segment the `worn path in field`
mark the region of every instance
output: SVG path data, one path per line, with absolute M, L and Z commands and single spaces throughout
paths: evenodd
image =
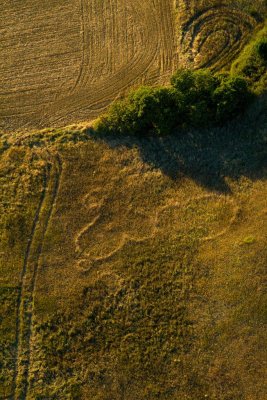
M 43 187 L 33 223 L 31 234 L 28 240 L 28 244 L 25 255 L 23 271 L 22 271 L 20 292 L 18 300 L 17 329 L 17 346 L 16 363 L 14 385 L 14 394 L 13 399 L 20 400 L 26 399 L 29 385 L 29 373 L 31 357 L 32 322 L 33 322 L 34 302 L 34 294 L 39 265 L 40 256 L 42 251 L 43 243 L 53 210 L 57 195 L 59 186 L 61 171 L 61 161 L 59 157 L 52 157 L 48 154 L 47 162 L 44 173 Z
M 148 206 L 140 210 L 132 195 L 134 208 L 121 193 L 119 197 L 123 201 L 117 202 L 118 206 L 114 214 L 114 202 L 110 196 L 103 197 L 97 202 L 92 201 L 93 197 L 97 194 L 98 190 L 85 197 L 84 210 L 84 219 L 89 222 L 79 230 L 75 236 L 76 266 L 80 271 L 91 271 L 94 266 L 100 269 L 102 263 L 109 260 L 128 244 L 141 243 L 152 239 L 167 229 L 169 233 L 173 232 L 177 237 L 192 234 L 201 242 L 217 239 L 227 233 L 237 219 L 239 212 L 239 207 L 231 197 L 223 195 L 213 194 L 194 196 L 177 202 L 178 192 L 174 198 L 165 199 L 165 204 L 155 209 Z M 130 187 L 129 192 L 135 184 L 130 185 L 125 178 L 125 187 Z M 142 191 L 146 192 L 150 189 L 144 187 Z M 114 184 L 113 193 L 118 189 Z M 119 214 L 119 226 L 116 220 Z M 191 232 L 187 231 L 191 224 Z M 157 184 L 155 180 L 155 188 Z

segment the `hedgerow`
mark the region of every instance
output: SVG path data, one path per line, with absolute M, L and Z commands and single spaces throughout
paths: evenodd
M 243 112 L 248 104 L 252 97 L 247 81 L 244 77 L 227 74 L 217 74 L 205 69 L 196 71 L 181 69 L 172 76 L 170 87 L 141 87 L 130 93 L 127 97 L 112 104 L 107 113 L 101 117 L 96 126 L 96 132 L 107 132 L 116 134 L 135 135 L 165 135 L 182 130 L 178 128 L 203 127 L 223 124 Z

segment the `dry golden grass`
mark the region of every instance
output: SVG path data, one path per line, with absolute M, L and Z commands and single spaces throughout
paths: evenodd
M 250 116 L 226 129 L 217 129 L 212 132 L 194 132 L 186 138 L 141 139 L 104 137 L 100 140 L 89 135 L 87 131 L 66 131 L 54 130 L 26 136 L 14 135 L 2 137 L 2 180 L 0 205 L 7 210 L 1 216 L 1 306 L 3 318 L 0 327 L 3 337 L 3 371 L 0 396 L 21 399 L 151 399 L 226 400 L 230 399 L 265 400 L 263 339 L 266 316 L 264 309 L 264 266 L 266 262 L 266 172 L 263 164 L 266 117 L 263 104 L 252 114 L 257 116 L 257 126 L 251 126 Z
M 26 130 L 25 134 L 1 134 L 0 141 L 0 398 L 22 400 L 38 399 L 149 400 L 265 400 L 267 391 L 264 381 L 266 352 L 264 346 L 265 306 L 267 194 L 266 175 L 266 98 L 259 99 L 244 119 L 225 127 L 202 132 L 188 132 L 185 137 L 153 138 L 134 138 L 94 137 L 80 121 L 93 119 L 115 98 L 135 85 L 165 83 L 178 65 L 207 66 L 217 69 L 228 66 L 260 24 L 259 15 L 266 13 L 263 1 L 233 1 L 109 0 L 53 1 L 25 0 L 3 3 L 0 18 L 1 29 L 0 48 L 0 131 Z M 52 129 L 29 133 L 32 128 L 76 123 L 66 130 Z

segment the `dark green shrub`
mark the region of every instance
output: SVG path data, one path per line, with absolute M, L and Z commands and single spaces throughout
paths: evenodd
M 174 88 L 181 93 L 184 99 L 186 106 L 185 108 L 184 119 L 187 124 L 191 126 L 206 126 L 210 124 L 215 116 L 215 108 L 212 96 L 214 91 L 219 83 L 217 77 L 208 70 L 203 69 L 203 70 L 194 71 L 190 70 L 178 70 L 171 79 L 171 83 Z
M 170 88 L 161 88 L 141 87 L 133 92 L 124 100 L 116 102 L 111 106 L 106 116 L 102 117 L 97 127 L 100 130 L 128 134 L 139 134 L 148 135 L 152 133 L 160 135 L 167 134 L 179 124 L 179 118 L 183 110 L 183 102 L 181 96 L 174 90 Z
M 258 54 L 260 58 L 266 62 L 267 60 L 267 38 L 263 38 L 257 42 L 256 47 L 257 54 Z
M 248 104 L 251 98 L 251 94 L 249 90 L 247 82 L 244 78 L 236 76 L 230 76 L 222 75 L 218 77 L 221 81 L 219 86 L 216 89 L 213 94 L 213 101 L 216 106 L 216 122 L 221 124 L 243 112 L 245 108 Z
M 182 93 L 186 100 L 190 103 L 194 103 L 200 100 L 205 101 L 209 101 L 211 93 L 213 92 L 217 85 L 218 81 L 215 75 L 213 75 L 211 71 L 204 69 L 195 71 L 186 69 L 184 70 L 179 70 L 172 76 L 171 81 L 172 86 L 177 90 Z
M 175 73 L 171 78 L 171 85 L 177 90 L 187 96 L 187 95 L 194 85 L 194 80 L 195 82 L 194 76 L 194 72 L 193 70 L 185 69 L 180 69 L 175 72 Z
M 153 115 L 151 115 L 152 127 L 152 131 L 159 135 L 169 134 L 177 127 L 182 124 L 184 112 L 185 105 L 183 97 L 175 89 L 171 88 L 158 88 L 154 90 L 154 98 L 157 100 L 153 109 Z
M 95 129 L 99 132 L 107 132 L 131 135 L 165 135 L 174 132 L 181 132 L 181 127 L 204 127 L 214 124 L 221 124 L 234 117 L 244 110 L 250 98 L 250 94 L 246 80 L 243 78 L 230 76 L 229 74 L 224 74 L 216 75 L 208 70 L 200 70 L 196 71 L 188 70 L 178 70 L 171 79 L 172 87 L 160 87 L 156 88 L 148 87 L 142 87 L 132 92 L 123 100 L 115 102 L 109 109 L 106 115 L 101 118 Z

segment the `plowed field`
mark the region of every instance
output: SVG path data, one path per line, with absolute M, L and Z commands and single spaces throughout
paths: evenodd
M 205 2 L 162 0 L 68 0 L 45 1 L 35 0 L 19 0 L 15 2 L 5 0 L 1 2 L 0 27 L 0 130 L 10 131 L 62 125 L 91 119 L 99 115 L 111 101 L 131 87 L 142 84 L 154 84 L 165 83 L 174 70 L 181 64 L 192 65 L 197 67 L 210 66 L 218 68 L 225 64 L 236 55 L 256 25 L 255 19 L 240 8 L 233 7 L 232 2 L 209 1 Z

